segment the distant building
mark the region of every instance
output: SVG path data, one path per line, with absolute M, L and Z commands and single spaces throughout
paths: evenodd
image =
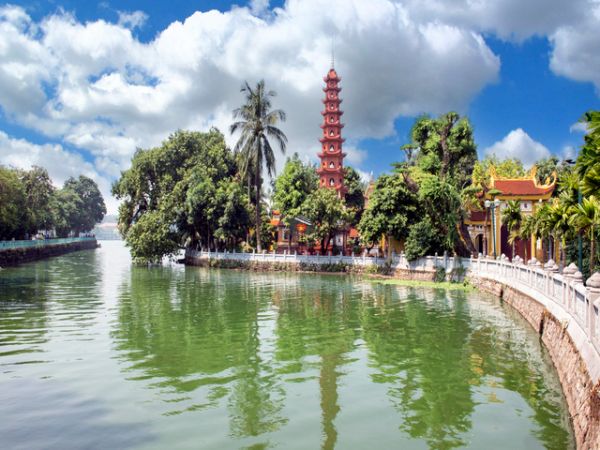
M 98 240 L 121 240 L 121 237 L 117 227 L 117 220 L 116 216 L 112 215 L 106 215 L 101 223 L 98 224 L 97 223 L 92 232 Z

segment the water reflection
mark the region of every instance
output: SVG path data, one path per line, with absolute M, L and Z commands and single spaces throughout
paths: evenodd
M 537 337 L 517 315 L 494 300 L 475 294 L 374 285 L 347 277 L 205 270 L 175 266 L 147 268 L 132 267 L 124 248 L 108 243 L 101 250 L 78 253 L 0 272 L 0 416 L 11 418 L 0 431 L 6 446 L 35 448 L 39 442 L 54 440 L 62 426 L 65 430 L 64 448 L 93 447 L 107 434 L 109 447 L 142 449 L 181 448 L 323 448 L 366 448 L 376 442 L 382 448 L 569 448 L 572 444 L 566 410 L 557 380 Z M 73 435 L 78 428 L 90 435 L 80 440 Z M 48 416 L 52 407 L 57 412 L 51 421 Z

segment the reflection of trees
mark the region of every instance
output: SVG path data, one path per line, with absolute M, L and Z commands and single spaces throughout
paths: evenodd
M 472 375 L 472 383 L 478 385 L 497 385 L 505 389 L 516 392 L 528 403 L 533 412 L 533 418 L 540 428 L 534 432 L 547 449 L 565 449 L 572 445 L 567 429 L 569 425 L 566 415 L 561 413 L 560 385 L 552 386 L 544 373 L 545 362 L 528 352 L 529 345 L 526 341 L 526 331 L 529 326 L 516 311 L 508 310 L 502 312 L 502 316 L 494 319 L 490 311 L 486 311 L 486 323 L 478 328 L 471 334 L 468 346 L 471 355 Z M 513 320 L 522 328 L 523 332 L 515 332 Z M 504 317 L 505 314 L 512 317 Z
M 43 264 L 37 263 L 15 268 L 4 269 L 0 276 L 0 331 L 0 355 L 18 355 L 28 353 L 40 352 L 39 344 L 46 342 L 47 326 L 48 320 L 47 305 L 48 289 L 52 278 Z
M 279 312 L 277 320 L 277 359 L 286 365 L 283 370 L 287 373 L 305 372 L 302 361 L 308 356 L 319 355 L 321 360 L 319 374 L 320 402 L 324 440 L 321 447 L 326 450 L 334 449 L 337 440 L 337 432 L 334 422 L 340 409 L 338 403 L 338 379 L 340 375 L 338 367 L 346 363 L 343 355 L 352 349 L 354 340 L 358 337 L 356 330 L 358 322 L 356 315 L 356 308 L 350 304 L 350 293 L 343 288 L 345 284 L 323 284 L 323 280 L 317 279 L 321 286 L 316 286 L 303 280 L 303 289 L 287 298 L 278 300 Z
M 368 307 L 362 313 L 364 338 L 371 351 L 371 358 L 380 371 L 373 376 L 374 382 L 390 383 L 389 396 L 403 418 L 400 428 L 414 438 L 425 439 L 431 448 L 444 449 L 465 445 L 463 435 L 472 427 L 470 418 L 475 406 L 471 394 L 469 356 L 465 346 L 471 332 L 470 321 L 462 299 L 454 302 L 454 308 L 444 303 L 444 291 L 435 291 L 434 298 L 423 300 L 413 289 L 403 301 L 403 305 L 398 305 L 397 290 L 381 287 L 378 293 L 382 300 L 378 306 Z
M 569 436 L 556 392 L 544 377 L 543 363 L 528 351 L 530 344 L 525 331 L 515 332 L 514 318 L 506 317 L 506 311 L 496 311 L 492 305 L 475 318 L 464 293 L 408 289 L 400 290 L 388 287 L 377 287 L 376 303 L 368 302 L 361 305 L 361 320 L 364 336 L 378 372 L 372 376 L 375 382 L 390 384 L 389 396 L 402 417 L 400 428 L 413 437 L 425 439 L 431 448 L 445 449 L 466 445 L 465 436 L 472 426 L 471 419 L 475 405 L 472 393 L 483 388 L 487 391 L 495 386 L 519 393 L 535 412 L 533 418 L 540 428 L 535 433 L 547 448 L 568 448 Z
M 113 334 L 123 358 L 130 363 L 129 369 L 141 373 L 139 377 L 160 380 L 151 387 L 189 394 L 201 388 L 208 390 L 203 404 L 190 406 L 188 410 L 204 407 L 217 407 L 221 398 L 228 397 L 227 403 L 230 410 L 232 434 L 239 437 L 254 436 L 277 429 L 286 420 L 280 416 L 283 393 L 270 367 L 261 354 L 261 346 L 259 313 L 268 303 L 272 289 L 269 283 L 252 274 L 228 272 L 189 270 L 178 272 L 163 268 L 133 268 L 129 285 L 121 291 L 117 327 Z

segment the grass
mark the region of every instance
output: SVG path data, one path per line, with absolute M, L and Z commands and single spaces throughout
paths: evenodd
M 420 280 L 404 280 L 393 278 L 366 277 L 366 280 L 378 284 L 402 286 L 415 287 L 420 287 L 442 289 L 467 291 L 465 292 L 473 291 L 474 287 L 468 283 L 450 282 L 418 281 Z

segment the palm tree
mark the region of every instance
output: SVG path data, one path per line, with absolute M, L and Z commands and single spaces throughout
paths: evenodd
M 502 224 L 506 226 L 510 234 L 514 236 L 508 239 L 512 246 L 512 259 L 515 255 L 515 246 L 516 236 L 518 236 L 518 229 L 520 228 L 523 218 L 521 211 L 520 202 L 517 200 L 509 200 L 501 215 Z
M 582 203 L 578 204 L 572 219 L 573 225 L 580 228 L 583 232 L 589 234 L 590 244 L 590 274 L 594 271 L 596 255 L 595 254 L 595 236 L 600 227 L 600 202 L 594 195 L 583 199 Z
M 593 195 L 600 190 L 600 185 L 600 111 L 590 111 L 585 114 L 582 120 L 587 126 L 588 132 L 584 138 L 585 142 L 578 157 L 576 165 L 577 172 L 582 181 L 582 190 L 584 195 Z
M 286 149 L 287 138 L 283 132 L 275 126 L 280 121 L 285 121 L 286 117 L 285 112 L 279 109 L 271 111 L 271 97 L 277 96 L 275 91 L 266 91 L 264 80 L 260 80 L 254 89 L 246 82 L 241 88 L 241 92 L 245 93 L 246 103 L 233 111 L 234 118 L 239 119 L 231 125 L 230 130 L 232 134 L 240 131 L 240 136 L 235 146 L 235 151 L 240 153 L 241 163 L 242 180 L 249 176 L 253 178 L 252 183 L 255 190 L 256 213 L 255 230 L 257 250 L 261 252 L 261 208 L 262 178 L 261 173 L 264 165 L 269 176 L 273 176 L 275 171 L 275 156 L 269 138 L 273 138 L 284 154 Z
M 573 234 L 572 219 L 575 207 L 571 197 L 568 192 L 562 192 L 559 197 L 554 199 L 552 204 L 549 209 L 550 221 L 552 228 L 561 241 L 561 262 L 564 267 L 566 264 L 566 239 Z
M 533 237 L 534 243 L 538 239 L 546 239 L 550 234 L 552 229 L 551 229 L 549 217 L 549 209 L 546 203 L 544 204 L 536 210 L 533 214 L 525 217 L 522 222 L 519 232 L 519 238 L 525 240 Z M 530 255 L 533 257 L 536 255 Z

